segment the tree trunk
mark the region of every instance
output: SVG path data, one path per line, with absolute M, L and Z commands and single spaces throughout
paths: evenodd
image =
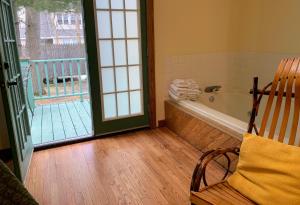
M 16 6 L 15 1 L 16 0 L 13 0 L 12 3 L 13 11 L 15 27 L 16 39 L 18 50 L 20 55 L 21 51 L 21 47 L 20 34 L 19 28 L 20 24 L 20 21 L 17 14 L 19 8 Z
M 34 9 L 30 7 L 26 7 L 26 26 L 27 24 L 26 31 L 26 51 L 27 55 L 31 60 L 40 59 L 41 54 L 40 43 L 40 12 L 39 12 Z M 36 94 L 40 93 L 38 91 L 38 81 L 37 76 L 34 65 L 32 65 L 32 77 L 34 93 Z M 43 87 L 42 79 L 43 77 L 43 72 L 40 72 L 41 82 L 40 82 Z
M 26 31 L 26 46 L 29 58 L 32 59 L 39 59 L 40 57 L 40 13 L 35 10 L 35 9 L 28 7 L 26 7 L 26 26 L 27 24 Z

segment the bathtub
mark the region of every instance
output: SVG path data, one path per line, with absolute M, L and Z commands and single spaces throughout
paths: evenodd
M 248 123 L 250 116 L 252 105 L 252 98 L 250 94 L 246 94 L 239 92 L 219 92 L 215 93 L 203 93 L 198 101 L 190 101 L 188 100 L 175 102 L 191 114 L 204 121 L 210 125 L 225 132 L 226 133 L 237 138 L 241 139 L 243 134 L 247 131 Z
M 183 101 L 173 101 L 165 103 L 166 119 L 166 123 L 169 128 L 184 139 L 197 148 L 204 152 L 213 148 L 225 148 L 238 145 L 242 140 L 243 134 L 247 132 L 251 109 L 252 109 L 252 97 L 250 94 L 239 92 L 219 92 L 217 93 L 203 93 L 198 101 L 191 101 L 187 100 Z M 256 123 L 259 129 L 264 111 L 267 102 L 267 98 L 263 98 L 260 105 L 260 111 L 256 119 Z M 288 138 L 290 135 L 290 131 L 293 115 L 290 114 L 286 134 L 284 139 L 284 143 L 288 144 Z M 280 128 L 280 122 L 282 122 L 283 112 L 282 108 L 279 116 L 277 128 L 275 132 L 274 139 L 278 139 Z M 300 133 L 298 132 L 295 141 L 296 144 L 300 144 Z M 264 136 L 267 137 L 269 133 L 270 118 Z M 300 130 L 300 122 L 298 125 L 298 130 Z M 291 112 L 293 112 L 293 108 L 291 108 Z M 284 99 L 282 104 L 285 104 Z

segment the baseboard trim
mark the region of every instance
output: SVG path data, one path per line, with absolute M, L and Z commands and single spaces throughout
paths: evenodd
M 159 120 L 158 123 L 158 127 L 166 127 L 166 120 Z

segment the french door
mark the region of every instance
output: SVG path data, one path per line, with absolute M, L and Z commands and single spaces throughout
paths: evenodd
M 98 135 L 141 127 L 145 127 L 149 125 L 147 68 L 146 10 L 146 0 L 94 0 L 94 2 L 88 1 L 84 1 L 87 42 L 87 49 L 89 64 L 94 125 L 95 134 Z
M 14 166 L 15 172 L 19 179 L 24 180 L 29 164 L 33 149 L 30 133 L 29 121 L 23 87 L 23 84 L 18 56 L 15 31 L 14 28 L 14 21 L 12 4 L 12 0 L 0 0 L 0 63 L 0 80 L 1 92 L 5 109 L 6 120 L 14 162 Z

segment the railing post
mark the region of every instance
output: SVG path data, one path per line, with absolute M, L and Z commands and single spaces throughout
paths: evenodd
M 36 62 L 35 65 L 35 69 L 37 77 L 38 85 L 39 96 L 41 97 L 42 96 L 42 92 L 41 79 L 39 69 L 39 63 Z
M 61 61 L 62 71 L 63 82 L 64 90 L 64 94 L 65 96 L 67 92 L 66 91 L 66 87 L 65 72 L 64 61 Z
M 78 76 L 79 80 L 80 94 L 80 101 L 83 102 L 83 92 L 82 89 L 83 91 L 82 86 L 82 82 L 81 73 L 81 69 L 80 60 L 77 61 Z
M 73 64 L 72 66 L 73 62 L 72 59 L 69 63 L 69 67 L 70 71 L 71 83 L 72 93 L 74 96 L 74 86 L 73 71 Z
M 44 64 L 44 70 L 46 79 L 46 83 L 47 87 L 48 97 L 50 97 L 50 87 L 49 78 L 48 69 L 48 65 L 46 61 Z
M 56 62 L 53 62 L 53 78 L 55 86 L 56 92 L 56 96 L 59 96 L 58 86 L 57 77 Z

